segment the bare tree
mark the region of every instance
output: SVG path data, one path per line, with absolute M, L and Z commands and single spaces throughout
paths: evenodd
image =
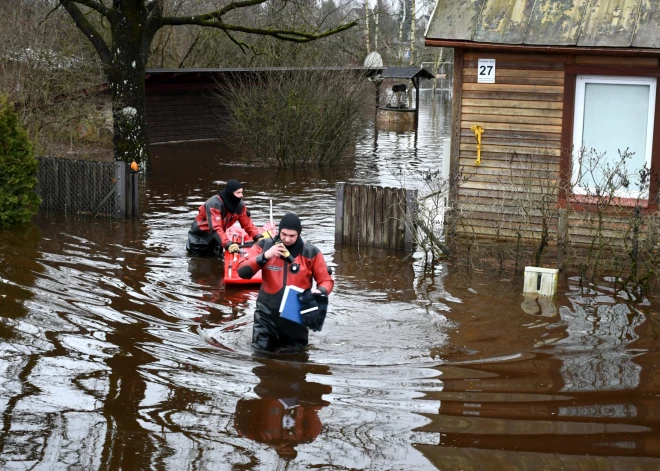
M 245 9 L 265 7 L 276 2 L 281 9 L 291 8 L 301 12 L 305 9 L 301 3 L 272 0 L 245 0 L 231 1 L 218 8 L 220 2 L 208 2 L 209 10 L 195 14 L 178 15 L 175 9 L 169 8 L 175 13 L 169 14 L 168 8 L 179 4 L 160 0 L 75 0 L 53 0 L 65 8 L 77 26 L 92 44 L 100 58 L 111 90 L 114 131 L 113 141 L 115 160 L 148 162 L 148 153 L 145 106 L 145 70 L 154 37 L 159 30 L 166 26 L 193 25 L 220 30 L 244 51 L 251 47 L 244 39 L 244 35 L 270 36 L 279 40 L 297 43 L 305 43 L 336 34 L 355 26 L 356 22 L 345 23 L 325 29 L 308 22 L 306 27 L 270 25 L 264 26 L 247 26 L 243 23 L 234 23 Z M 296 24 L 306 24 L 302 21 Z
M 98 146 L 100 129 L 105 125 L 105 109 L 101 106 L 103 89 L 98 86 L 103 80 L 103 74 L 90 44 L 80 38 L 80 34 L 64 13 L 49 15 L 47 23 L 43 19 L 51 8 L 42 3 L 31 0 L 6 0 L 0 3 L 0 95 L 7 95 L 19 114 L 22 123 L 29 131 L 36 153 L 60 156 L 70 151 L 72 146 L 79 148 L 88 144 Z M 103 153 L 104 158 L 108 153 L 107 148 Z

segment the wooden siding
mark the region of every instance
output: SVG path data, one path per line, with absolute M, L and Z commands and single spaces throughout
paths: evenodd
M 597 214 L 594 209 L 566 200 L 560 189 L 567 176 L 569 158 L 567 150 L 572 140 L 574 80 L 577 73 L 625 75 L 658 75 L 658 57 L 631 57 L 611 56 L 496 53 L 465 50 L 460 53 L 462 67 L 454 79 L 459 102 L 455 104 L 453 138 L 459 142 L 452 142 L 452 171 L 460 170 L 462 180 L 458 190 L 458 232 L 489 238 L 521 236 L 526 239 L 539 239 L 544 222 L 548 225 L 553 239 L 558 239 L 560 203 L 568 208 L 566 224 L 570 241 L 577 244 L 590 245 L 597 237 Z M 625 236 L 632 228 L 633 207 L 613 207 L 607 211 L 599 242 L 611 247 L 621 246 L 630 240 Z M 479 58 L 497 59 L 496 84 L 477 84 L 477 64 Z M 481 165 L 476 166 L 477 144 L 474 133 L 470 128 L 474 125 L 482 126 L 485 131 L 482 136 Z M 648 231 L 648 214 L 656 210 L 652 203 L 640 221 L 640 238 L 644 239 Z M 660 161 L 654 158 L 652 167 L 657 171 Z M 653 137 L 658 142 L 658 128 Z M 655 145 L 654 154 L 660 146 Z
M 227 111 L 221 100 L 214 98 L 210 90 L 148 90 L 146 97 L 146 107 L 149 142 L 153 144 L 167 142 L 203 140 L 208 139 L 218 139 L 225 128 L 225 121 Z
M 415 211 L 415 202 L 417 198 L 417 191 L 398 188 L 338 183 L 336 191 L 335 220 L 335 242 L 341 244 L 397 249 L 402 250 L 412 250 L 412 215 Z
M 521 226 L 527 226 L 526 236 L 533 239 L 541 231 L 542 215 L 532 209 L 527 215 L 521 208 L 519 193 L 525 192 L 530 199 L 541 198 L 545 192 L 554 191 L 548 183 L 558 181 L 561 150 L 561 135 L 563 114 L 564 66 L 568 57 L 560 55 L 527 55 L 482 53 L 469 51 L 464 54 L 460 124 L 459 165 L 464 180 L 459 189 L 460 208 L 467 217 L 462 224 L 476 235 L 491 236 L 495 235 L 510 236 Z M 477 84 L 477 63 L 479 58 L 492 58 L 497 60 L 496 84 Z M 481 166 L 475 165 L 477 146 L 474 132 L 469 128 L 474 125 L 482 126 L 485 131 L 482 136 Z M 548 220 L 553 227 L 557 226 L 556 214 Z

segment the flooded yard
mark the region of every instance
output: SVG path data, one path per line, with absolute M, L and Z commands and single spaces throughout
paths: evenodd
M 113 221 L 56 213 L 39 215 L 34 226 L 0 231 L 0 415 L 0 463 L 3 469 L 332 470 L 655 470 L 660 469 L 660 311 L 655 300 L 631 303 L 602 285 L 580 290 L 577 278 L 560 279 L 559 294 L 543 307 L 522 297 L 522 279 L 511 273 L 470 272 L 449 262 L 424 271 L 419 255 L 334 244 L 334 201 L 337 182 L 417 187 L 420 172 L 440 166 L 442 138 L 449 134 L 451 103 L 446 95 L 431 105 L 429 92 L 424 92 L 419 135 L 369 131 L 357 147 L 355 165 L 312 171 L 291 170 L 273 171 L 226 164 L 226 150 L 206 144 L 154 147 L 154 172 L 143 181 L 139 220 Z M 334 270 L 335 286 L 323 332 L 310 334 L 310 348 L 304 353 L 270 356 L 251 351 L 250 339 L 256 291 L 225 288 L 220 262 L 186 255 L 185 238 L 198 206 L 232 177 L 244 183 L 245 200 L 257 225 L 267 223 L 270 198 L 276 221 L 287 211 L 296 211 L 303 222 L 302 237 L 319 247 Z

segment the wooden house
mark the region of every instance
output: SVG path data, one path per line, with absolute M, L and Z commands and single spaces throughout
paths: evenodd
M 607 188 L 596 182 L 605 172 L 589 176 L 587 155 L 596 155 L 605 169 L 617 169 L 623 150 L 628 173 L 624 179 L 613 170 L 618 183 L 608 204 L 619 209 L 602 228 L 609 230 L 628 223 L 635 207 L 640 215 L 656 213 L 660 181 L 660 103 L 657 97 L 657 84 L 660 73 L 660 1 L 654 0 L 438 0 L 426 33 L 426 46 L 455 48 L 450 166 L 453 179 L 461 175 L 460 185 L 452 194 L 454 204 L 469 212 L 470 229 L 474 234 L 499 237 L 519 233 L 514 226 L 525 218 L 527 235 L 533 237 L 542 232 L 544 224 L 552 236 L 567 230 L 574 239 L 589 242 L 594 228 L 580 223 L 597 209 Z M 650 188 L 638 179 L 641 168 L 650 169 Z M 523 215 L 518 207 L 530 199 L 539 202 Z

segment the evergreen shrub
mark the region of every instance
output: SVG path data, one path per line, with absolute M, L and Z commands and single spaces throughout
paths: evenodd
M 36 174 L 38 166 L 27 132 L 22 126 L 12 104 L 8 102 L 7 97 L 0 97 L 0 227 L 27 223 L 38 210 L 40 199 L 34 190 L 37 183 Z

